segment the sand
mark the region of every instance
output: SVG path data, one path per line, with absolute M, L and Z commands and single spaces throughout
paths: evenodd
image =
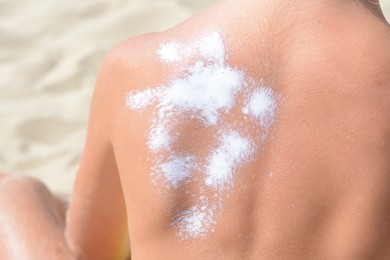
M 87 1 L 69 0 L 65 1 L 55 0 L 0 0 L 0 171 L 16 174 L 36 176 L 57 193 L 69 193 L 76 173 L 86 134 L 86 126 L 93 87 L 99 66 L 110 49 L 119 42 L 129 37 L 147 32 L 164 30 L 178 23 L 205 7 L 212 4 L 217 0 L 102 0 Z M 383 0 L 382 5 L 390 21 L 390 0 Z

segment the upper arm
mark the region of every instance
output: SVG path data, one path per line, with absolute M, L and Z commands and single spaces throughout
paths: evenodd
M 86 143 L 77 175 L 67 216 L 66 237 L 71 250 L 78 256 L 84 259 L 120 259 L 125 257 L 128 252 L 126 209 L 120 179 L 110 138 L 112 123 L 112 113 L 116 113 L 112 105 L 110 86 L 117 76 L 118 70 L 117 50 L 113 50 L 107 57 L 101 69 L 97 80 L 91 108 Z

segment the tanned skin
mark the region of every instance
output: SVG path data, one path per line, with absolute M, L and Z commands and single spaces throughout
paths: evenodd
M 0 259 L 125 259 L 130 246 L 132 259 L 351 259 L 390 259 L 390 30 L 376 1 L 341 0 L 296 1 L 276 0 L 224 0 L 173 28 L 164 32 L 144 35 L 125 41 L 112 50 L 102 65 L 97 81 L 91 109 L 87 140 L 67 213 L 60 202 L 39 182 L 31 178 L 0 177 Z M 178 237 L 166 210 L 187 201 L 175 191 L 158 190 L 150 179 L 150 152 L 147 146 L 147 135 L 153 110 L 138 113 L 126 108 L 125 97 L 131 91 L 140 91 L 163 83 L 175 73 L 170 67 L 161 63 L 155 52 L 160 44 L 174 39 L 183 42 L 190 42 L 207 33 L 218 31 L 224 39 L 229 65 L 243 70 L 254 79 L 262 80 L 279 95 L 277 118 L 259 155 L 247 166 L 240 168 L 239 178 L 228 199 L 224 200 L 224 210 L 221 217 L 205 238 L 183 240 Z M 200 151 L 210 149 L 208 133 L 196 134 L 193 121 L 183 120 L 183 129 L 192 137 L 182 141 L 183 147 L 196 145 Z M 242 115 L 233 111 L 232 116 L 239 120 Z

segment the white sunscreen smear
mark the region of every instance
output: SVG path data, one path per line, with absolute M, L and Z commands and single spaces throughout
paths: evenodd
M 131 108 L 135 110 L 143 110 L 156 98 L 158 94 L 158 90 L 152 89 L 148 89 L 148 90 L 141 92 L 136 93 L 133 95 L 128 95 L 127 98 L 127 107 Z
M 276 96 L 272 89 L 263 85 L 246 76 L 244 71 L 229 66 L 226 61 L 227 56 L 223 39 L 219 33 L 212 33 L 189 43 L 182 43 L 175 41 L 162 43 L 156 52 L 162 63 L 175 65 L 180 68 L 179 72 L 163 85 L 158 86 L 138 92 L 130 92 L 126 98 L 126 106 L 135 111 L 141 112 L 150 106 L 154 112 L 148 133 L 148 146 L 152 156 L 151 160 L 154 164 L 150 173 L 152 182 L 167 189 L 185 189 L 184 184 L 201 181 L 201 187 L 195 192 L 191 190 L 185 190 L 197 202 L 177 213 L 171 224 L 177 230 L 177 234 L 181 239 L 204 238 L 216 223 L 218 216 L 222 213 L 221 202 L 224 194 L 228 194 L 233 186 L 239 168 L 244 166 L 253 157 L 257 150 L 256 141 L 242 133 L 232 123 L 223 122 L 221 118 L 237 106 L 238 97 L 243 96 L 245 103 L 241 109 L 242 113 L 258 126 L 259 135 L 265 135 L 265 130 L 271 126 L 275 119 L 277 106 Z M 199 157 L 194 154 L 185 153 L 174 148 L 176 143 L 182 140 L 183 134 L 176 129 L 183 117 L 199 120 L 204 128 L 217 127 L 214 135 L 216 142 L 215 147 L 211 147 L 206 157 Z M 205 196 L 206 192 L 213 195 L 209 197 Z
M 161 45 L 157 51 L 158 56 L 159 54 L 160 59 L 166 62 L 167 63 L 171 63 L 178 62 L 180 59 L 179 48 L 181 48 L 181 47 L 178 43 L 174 42 L 169 42 L 171 43 L 166 43 Z
M 156 123 L 154 127 L 150 130 L 148 143 L 150 150 L 156 152 L 159 150 L 166 149 L 166 150 L 170 149 L 170 145 L 172 141 L 172 137 L 169 132 L 169 128 L 165 125 L 162 123 Z
M 273 92 L 272 88 L 260 88 L 255 90 L 249 98 L 246 105 L 243 109 L 243 114 L 248 114 L 252 116 L 258 120 L 262 127 L 267 128 L 272 124 L 274 119 L 276 106 L 276 101 Z
M 199 205 L 193 206 L 190 208 L 181 212 L 174 221 L 171 225 L 179 228 L 178 235 L 184 239 L 193 238 L 204 238 L 210 228 L 215 222 L 213 218 L 214 211 L 214 207 L 208 206 L 207 200 L 205 196 L 201 196 L 199 201 Z
M 181 184 L 189 178 L 191 171 L 191 165 L 193 164 L 194 158 L 193 156 L 174 156 L 170 158 L 169 157 L 168 161 L 159 164 L 159 168 L 158 170 L 163 174 L 165 178 L 174 188 L 178 188 Z
M 220 189 L 226 187 L 228 187 L 232 185 L 234 169 L 236 167 L 241 163 L 249 158 L 252 152 L 251 145 L 251 141 L 244 138 L 239 135 L 239 133 L 232 131 L 233 132 L 224 133 L 220 139 L 221 144 L 212 154 L 210 158 L 206 173 L 206 178 L 205 183 L 209 186 L 213 188 Z
M 216 124 L 221 110 L 227 111 L 233 107 L 234 103 L 234 95 L 239 88 L 241 87 L 242 81 L 241 73 L 228 68 L 221 67 L 220 65 L 215 64 L 207 67 L 203 62 L 198 62 L 195 66 L 191 68 L 190 74 L 185 79 L 177 79 L 173 81 L 170 87 L 166 89 L 164 101 L 166 105 L 171 105 L 176 108 L 180 108 L 184 111 L 192 111 L 195 115 L 199 117 L 209 124 Z

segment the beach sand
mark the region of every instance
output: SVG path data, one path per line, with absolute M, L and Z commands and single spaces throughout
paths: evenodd
M 87 119 L 94 84 L 98 69 L 104 58 L 111 48 L 121 41 L 132 36 L 148 32 L 164 30 L 180 22 L 203 8 L 217 1 L 215 0 L 99 0 L 92 1 L 28 0 L 24 1 L 0 0 L 0 172 L 35 176 L 48 185 L 54 192 L 66 194 L 70 192 L 85 140 Z M 383 0 L 382 5 L 390 21 L 390 0 Z

